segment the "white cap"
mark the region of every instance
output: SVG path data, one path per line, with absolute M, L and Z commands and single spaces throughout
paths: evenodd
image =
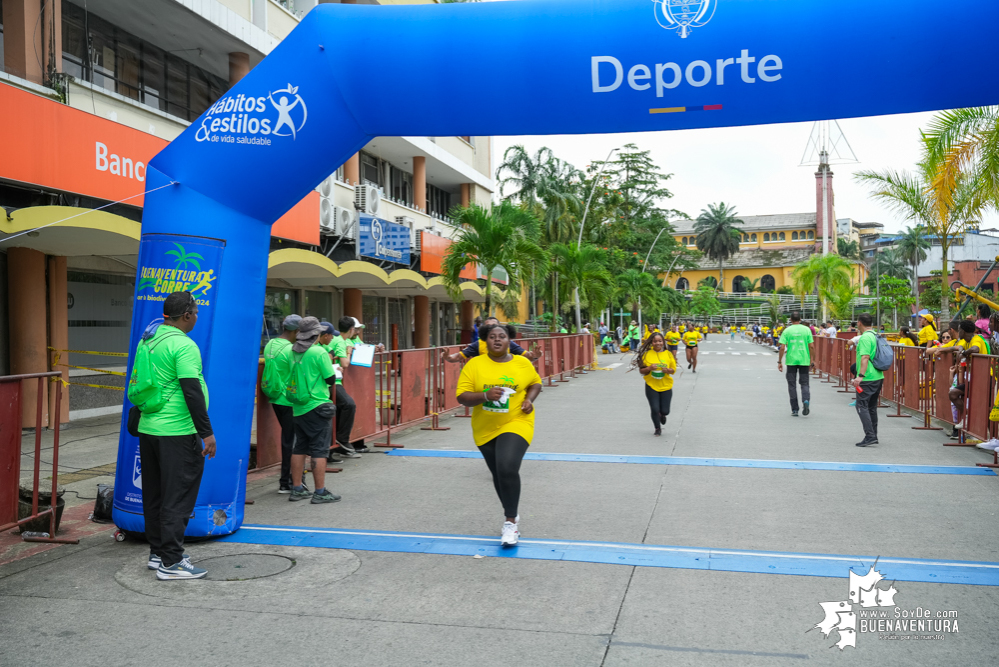
M 358 319 L 354 318 L 352 318 L 354 322 L 354 328 L 363 328 L 366 326 L 365 325 L 361 323 Z

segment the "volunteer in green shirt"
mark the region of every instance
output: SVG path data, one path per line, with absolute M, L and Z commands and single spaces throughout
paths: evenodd
M 876 369 L 872 362 L 877 350 L 877 336 L 872 328 L 873 320 L 870 314 L 864 313 L 858 317 L 858 327 L 861 334 L 857 344 L 856 356 L 858 373 L 852 382 L 857 392 L 856 408 L 864 430 L 865 438 L 855 446 L 863 447 L 878 444 L 877 429 L 878 420 L 877 409 L 884 376 L 882 371 Z
M 305 316 L 300 323 L 294 344 L 283 349 L 276 359 L 282 368 L 286 367 L 289 379 L 286 395 L 292 406 L 295 428 L 295 439 L 291 462 L 291 480 L 300 483 L 292 487 L 289 501 L 298 501 L 310 498 L 312 504 L 330 503 L 340 501 L 341 497 L 328 491 L 325 487 L 326 460 L 329 452 L 332 435 L 332 420 L 335 414 L 335 405 L 330 398 L 330 387 L 335 384 L 336 377 L 329 353 L 321 346 L 316 344 L 322 331 L 318 318 Z M 306 455 L 312 458 L 312 472 L 316 488 L 312 494 L 301 482 Z
M 629 348 L 633 351 L 638 350 L 640 343 L 640 335 L 639 328 L 636 322 L 632 319 L 628 331 Z
M 350 458 L 360 458 L 359 452 L 368 451 L 362 440 L 356 447 L 351 443 L 350 438 L 355 418 L 356 403 L 343 386 L 343 370 L 349 367 L 353 348 L 360 343 L 354 317 L 344 316 L 338 321 L 340 335 L 333 338 L 328 348 L 336 375 L 335 395 L 336 409 L 336 436 L 337 446 L 332 452 Z
M 291 403 L 283 396 L 269 400 L 281 429 L 281 449 L 282 459 L 278 493 L 289 494 L 292 488 L 290 467 L 292 452 L 295 436 L 295 428 Z M 302 318 L 296 314 L 292 314 L 283 319 L 283 330 L 281 335 L 268 341 L 264 349 L 263 355 L 266 373 L 269 366 L 276 363 L 275 359 L 283 349 L 291 346 L 295 340 L 298 329 Z M 288 385 L 287 368 L 284 366 L 282 379 L 284 387 Z
M 810 411 L 810 398 L 809 373 L 813 364 L 814 352 L 814 340 L 810 328 L 801 324 L 801 315 L 797 310 L 791 313 L 791 325 L 782 331 L 778 341 L 779 349 L 778 368 L 779 372 L 784 372 L 783 363 L 786 353 L 787 359 L 786 379 L 788 386 L 792 415 L 797 417 L 799 412 L 798 394 L 796 386 L 796 378 L 801 388 L 802 414 L 807 416 Z
M 148 567 L 155 570 L 159 580 L 201 579 L 207 575 L 206 570 L 194 566 L 184 552 L 184 532 L 195 506 L 206 459 L 215 456 L 216 441 L 208 414 L 208 392 L 203 378 L 201 354 L 197 345 L 188 335 L 197 324 L 198 306 L 190 292 L 174 292 L 163 301 L 163 322 L 156 321 L 147 328 L 139 345 L 149 346 L 150 362 L 156 381 L 167 400 L 162 409 L 151 413 L 143 412 L 138 426 L 145 532 L 150 548 Z

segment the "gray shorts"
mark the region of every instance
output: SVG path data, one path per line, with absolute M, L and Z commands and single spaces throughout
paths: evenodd
M 293 455 L 307 455 L 313 458 L 327 458 L 330 449 L 332 434 L 332 420 L 335 414 L 335 403 L 329 402 L 321 405 L 309 412 L 294 418 L 296 436 L 292 451 Z

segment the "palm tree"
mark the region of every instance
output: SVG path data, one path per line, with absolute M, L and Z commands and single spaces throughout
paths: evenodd
M 841 320 L 852 319 L 854 300 L 857 296 L 857 289 L 852 285 L 848 283 L 846 284 L 839 284 L 830 291 L 824 293 L 824 297 L 828 304 L 833 318 Z
M 940 242 L 942 258 L 942 294 L 941 313 L 942 321 L 949 321 L 949 273 L 948 260 L 949 250 L 955 239 L 961 237 L 967 229 L 977 227 L 982 213 L 988 202 L 983 197 L 980 185 L 969 175 L 959 174 L 952 179 L 937 179 L 938 168 L 925 157 L 917 166 L 918 170 L 915 174 L 890 170 L 880 172 L 866 171 L 857 173 L 855 177 L 872 188 L 872 197 L 884 203 L 894 210 L 921 225 Z
M 956 192 L 959 177 L 970 177 L 982 198 L 990 203 L 992 207 L 999 207 L 999 106 L 958 109 L 942 112 L 936 116 L 923 136 L 926 152 L 926 159 L 934 173 L 933 189 L 942 192 L 945 203 L 953 205 L 953 201 L 947 198 L 946 192 Z
M 738 251 L 741 239 L 741 234 L 736 226 L 744 223 L 736 215 L 734 206 L 728 206 L 723 202 L 714 205 L 709 204 L 707 209 L 702 210 L 695 223 L 694 229 L 698 234 L 696 241 L 696 247 L 711 259 L 718 261 L 719 269 L 719 285 L 724 286 L 723 262 Z
M 443 261 L 442 277 L 446 286 L 453 292 L 457 291 L 462 270 L 469 263 L 478 263 L 485 272 L 486 288 L 485 310 L 487 315 L 492 315 L 492 277 L 494 269 L 501 267 L 506 270 L 510 284 L 519 284 L 532 269 L 537 274 L 546 275 L 548 268 L 547 254 L 530 237 L 536 233 L 538 222 L 531 215 L 506 200 L 488 210 L 474 204 L 466 208 L 457 209 L 452 213 L 459 228 L 455 241 L 448 248 Z
M 746 293 L 754 293 L 759 291 L 760 278 L 750 280 L 744 278 L 741 283 L 743 288 Z
M 909 277 L 909 270 L 906 260 L 898 248 L 887 248 L 876 255 L 875 260 L 872 266 L 876 275 L 907 280 Z
M 927 258 L 927 251 L 931 246 L 925 235 L 925 229 L 918 225 L 914 227 L 908 227 L 898 240 L 896 246 L 897 254 L 912 267 L 911 281 L 917 312 L 919 311 L 919 296 L 917 268 L 919 263 Z
M 584 245 L 580 248 L 573 244 L 553 244 L 548 248 L 552 261 L 552 270 L 560 276 L 559 282 L 566 294 L 578 288 L 581 301 L 585 305 L 606 303 L 614 292 L 615 284 L 613 277 L 605 267 L 605 258 L 602 250 L 592 245 Z
M 860 250 L 857 242 L 840 237 L 837 240 L 837 252 L 843 257 L 850 259 L 860 259 Z
M 849 262 L 836 254 L 823 255 L 814 253 L 809 259 L 795 266 L 792 272 L 792 278 L 796 293 L 802 296 L 817 292 L 822 303 L 823 312 L 822 319 L 827 319 L 826 308 L 827 296 L 834 293 L 841 285 L 850 285 L 852 276 Z
M 567 242 L 578 234 L 578 220 L 582 211 L 581 187 L 582 173 L 570 164 L 556 157 L 550 148 L 543 147 L 531 156 L 522 145 L 508 147 L 496 174 L 501 196 L 505 187 L 512 186 L 516 188 L 515 192 L 505 198 L 517 201 L 542 221 L 542 238 L 546 243 Z
M 634 269 L 628 269 L 620 274 L 617 279 L 618 293 L 623 303 L 631 304 L 632 319 L 638 320 L 638 306 L 641 301 L 643 309 L 661 309 L 664 290 L 660 287 L 657 279 L 650 274 Z

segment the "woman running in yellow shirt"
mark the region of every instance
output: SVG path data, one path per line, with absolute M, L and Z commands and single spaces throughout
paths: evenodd
M 675 361 L 677 361 L 677 354 L 678 346 L 682 337 L 678 330 L 677 325 L 673 324 L 670 329 L 670 331 L 666 333 L 664 337 L 668 351 L 673 355 Z
M 479 337 L 487 343 L 487 354 L 473 357 L 463 367 L 456 389 L 459 404 L 474 408 L 471 423 L 474 439 L 493 477 L 494 486 L 505 511 L 505 521 L 502 528 L 501 545 L 506 546 L 516 545 L 519 539 L 519 521 L 518 508 L 521 489 L 519 470 L 534 433 L 534 402 L 541 391 L 541 380 L 531 361 L 509 352 L 510 341 L 517 335 L 513 327 L 496 324 L 482 326 Z
M 685 345 L 686 353 L 686 358 L 688 362 L 688 369 L 692 369 L 696 374 L 697 357 L 698 351 L 698 344 L 702 337 L 701 333 L 694 329 L 683 334 L 683 341 Z
M 676 361 L 674 356 L 667 351 L 664 336 L 656 331 L 647 340 L 632 363 L 634 368 L 638 368 L 646 383 L 645 392 L 651 411 L 651 415 L 655 428 L 654 435 L 661 436 L 661 426 L 665 424 L 670 410 L 672 396 L 673 376 L 676 370 Z

